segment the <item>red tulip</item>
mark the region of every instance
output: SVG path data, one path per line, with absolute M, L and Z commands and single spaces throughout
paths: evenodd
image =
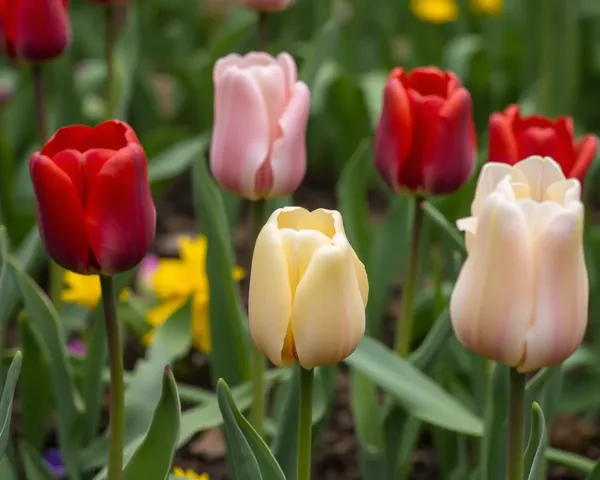
M 407 190 L 414 193 L 434 195 L 454 192 L 469 180 L 474 168 L 476 141 L 472 117 L 472 104 L 470 94 L 452 72 L 442 71 L 433 67 L 422 67 L 407 73 L 401 68 L 393 69 L 384 88 L 383 109 L 376 132 L 375 145 L 375 163 L 378 170 L 387 183 L 397 192 Z
M 72 271 L 84 274 L 101 273 L 107 275 L 130 269 L 142 260 L 153 240 L 155 232 L 155 210 L 149 188 L 145 153 L 134 131 L 126 123 L 114 120 L 93 127 L 76 125 L 59 129 L 40 151 L 33 154 L 28 162 L 36 199 L 37 215 L 41 236 L 48 252 L 55 262 Z
M 553 121 L 549 118 L 537 115 L 521 117 L 518 105 L 510 105 L 502 112 L 493 113 L 489 120 L 489 142 L 488 161 L 506 163 L 512 165 L 523 159 L 533 155 L 546 156 L 553 158 L 561 167 L 565 176 L 569 178 L 576 178 L 582 181 L 595 157 L 597 148 L 597 139 L 595 135 L 587 135 L 575 142 L 574 136 L 573 121 L 571 117 L 562 116 Z
M 71 40 L 71 28 L 68 13 L 68 0 L 0 0 L 0 28 L 4 43 L 4 49 L 8 57 L 15 60 L 23 60 L 32 62 L 45 61 L 59 56 L 69 47 Z

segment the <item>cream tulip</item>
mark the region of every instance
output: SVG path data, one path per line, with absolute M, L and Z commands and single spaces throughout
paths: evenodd
M 345 235 L 342 218 L 339 212 L 321 209 L 310 212 L 300 207 L 287 207 L 274 211 L 257 238 L 251 268 L 249 296 L 249 313 L 250 331 L 255 344 L 276 366 L 288 366 L 296 362 L 306 369 L 321 365 L 330 365 L 341 361 L 353 352 L 364 335 L 365 325 L 365 308 L 368 296 L 368 281 L 364 265 L 360 262 Z
M 499 163 L 489 163 L 484 166 L 479 178 L 472 207 L 472 216 L 458 221 L 459 229 L 465 231 L 468 257 L 457 279 L 451 299 L 450 310 L 453 327 L 460 342 L 477 353 L 525 372 L 560 363 L 570 356 L 581 343 L 587 325 L 589 287 L 582 242 L 584 214 L 579 180 L 565 178 L 559 165 L 549 157 L 532 156 L 512 166 Z

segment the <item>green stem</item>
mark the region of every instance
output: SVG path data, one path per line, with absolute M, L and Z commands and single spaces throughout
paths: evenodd
M 508 480 L 523 480 L 524 476 L 523 465 L 524 437 L 524 408 L 525 386 L 525 375 L 520 373 L 514 368 L 510 370 L 510 382 L 509 405 L 507 449 L 508 454 L 507 463 Z
M 102 293 L 102 298 L 107 338 L 110 373 L 110 412 L 108 480 L 122 480 L 122 475 L 124 436 L 124 374 L 123 361 L 116 307 L 116 293 L 112 277 L 100 275 L 100 281 Z
M 416 291 L 418 276 L 418 270 L 420 243 L 424 217 L 424 213 L 421 207 L 421 197 L 415 195 L 414 200 L 414 212 L 409 257 L 408 274 L 402 290 L 402 306 L 397 321 L 395 345 L 395 351 L 399 357 L 405 358 L 410 352 L 414 315 L 414 298 Z
M 265 406 L 264 379 L 266 364 L 265 358 L 263 354 L 254 343 L 252 343 L 251 360 L 252 402 L 250 416 L 250 422 L 258 433 L 262 435 L 262 428 Z M 253 231 L 254 238 L 255 240 L 262 228 L 264 221 L 266 202 L 262 199 L 252 202 L 252 209 Z
M 313 370 L 307 370 L 301 367 L 300 402 L 298 440 L 297 471 L 297 480 L 310 480 L 311 471 L 312 411 Z
M 106 119 L 109 120 L 114 118 L 116 114 L 115 67 L 115 46 L 118 34 L 119 21 L 119 6 L 111 5 L 107 5 L 105 13 L 105 52 L 106 74 L 105 93 Z
M 32 67 L 34 92 L 36 119 L 38 140 L 41 149 L 48 139 L 47 113 L 46 110 L 46 101 L 43 78 L 43 68 L 41 64 L 34 64 Z M 50 259 L 49 268 L 49 296 L 57 311 L 61 310 L 61 296 L 63 288 L 64 272 L 62 268 Z
M 267 23 L 268 15 L 266 12 L 259 12 L 258 17 L 258 23 L 257 27 L 258 33 L 258 47 L 260 51 L 266 52 L 268 48 L 268 21 Z

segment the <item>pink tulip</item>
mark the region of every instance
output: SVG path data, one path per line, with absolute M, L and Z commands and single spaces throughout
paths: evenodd
M 295 0 L 240 0 L 240 3 L 248 8 L 260 11 L 280 11 L 284 10 L 293 4 Z
M 306 151 L 305 138 L 310 106 L 310 92 L 306 84 L 297 80 L 297 70 L 293 58 L 285 52 L 275 58 L 265 53 L 252 52 L 243 57 L 236 54 L 229 55 L 217 61 L 213 74 L 215 86 L 214 123 L 210 161 L 210 167 L 215 178 L 223 188 L 252 200 L 286 195 L 295 191 L 303 179 L 306 169 Z

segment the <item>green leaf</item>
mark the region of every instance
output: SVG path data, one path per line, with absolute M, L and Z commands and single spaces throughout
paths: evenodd
M 115 69 L 115 85 L 113 86 L 117 93 L 115 109 L 114 113 L 110 111 L 112 106 L 109 107 L 109 116 L 121 119 L 127 119 L 129 107 L 132 98 L 136 72 L 139 66 L 140 48 L 139 9 L 138 5 L 134 2 L 127 4 L 127 21 L 125 24 L 125 28 L 117 42 L 115 49 L 114 59 Z
M 181 412 L 176 383 L 170 368 L 166 368 L 164 374 L 161 398 L 155 411 L 149 428 L 141 444 L 124 468 L 124 480 L 134 480 L 155 478 L 159 479 L 166 478 L 170 471 L 180 429 Z
M 480 419 L 444 390 L 435 382 L 415 368 L 408 362 L 394 355 L 390 350 L 374 339 L 365 337 L 354 353 L 344 361 L 353 368 L 361 372 L 406 408 L 408 413 L 427 423 L 461 433 L 477 436 L 481 435 L 483 431 L 483 425 Z
M 21 353 L 17 352 L 11 363 L 3 388 L 0 400 L 0 458 L 3 457 L 10 437 L 10 424 L 12 416 L 12 407 L 15 389 L 17 384 L 21 367 L 22 359 Z
M 433 326 L 419 347 L 409 355 L 407 359 L 413 366 L 422 371 L 429 369 L 435 362 L 443 350 L 443 347 L 452 334 L 451 323 L 449 313 L 449 309 L 446 307 L 438 317 Z
M 171 147 L 148 161 L 148 175 L 150 184 L 153 185 L 159 182 L 170 179 L 182 173 L 192 166 L 194 162 L 200 155 L 203 150 L 206 146 L 209 138 L 209 134 L 203 134 L 180 142 Z
M 466 255 L 466 247 L 463 239 L 460 233 L 432 203 L 423 200 L 421 207 L 427 216 L 433 223 L 452 243 L 457 250 Z
M 158 352 L 171 362 L 183 356 L 189 351 L 192 341 L 191 337 L 192 299 L 191 297 L 176 311 L 155 331 L 151 354 L 158 354 Z
M 212 379 L 224 378 L 232 387 L 250 379 L 247 322 L 244 317 L 237 285 L 233 277 L 234 257 L 225 209 L 219 190 L 210 176 L 205 158 L 201 157 L 194 164 L 193 179 L 194 203 L 197 217 L 202 219 L 202 231 L 207 237 L 206 271 L 210 287 L 209 313 L 212 349 Z
M 272 450 L 275 457 L 285 475 L 288 480 L 295 480 L 297 472 L 297 463 L 296 458 L 297 454 L 298 428 L 298 417 L 300 385 L 300 365 L 294 365 L 292 369 L 292 374 L 286 382 L 277 389 L 277 395 L 284 395 L 281 407 L 275 417 L 275 421 L 277 426 L 276 434 L 272 443 Z
M 18 480 L 16 475 L 15 470 L 8 455 L 0 458 L 0 477 L 3 480 Z
M 37 331 L 43 343 L 44 353 L 49 360 L 52 385 L 57 413 L 58 433 L 59 440 L 69 474 L 70 480 L 78 480 L 80 477 L 76 460 L 77 446 L 72 444 L 71 430 L 74 426 L 77 416 L 82 409 L 80 399 L 76 396 L 76 392 L 68 363 L 68 355 L 66 349 L 66 341 L 63 331 L 60 326 L 58 314 L 48 299 L 35 282 L 21 270 L 14 259 L 8 258 L 8 269 L 13 279 L 19 286 L 26 309 L 30 316 L 33 328 Z
M 228 452 L 231 456 L 236 479 L 241 480 L 245 478 L 249 480 L 285 480 L 286 477 L 264 441 L 240 412 L 225 381 L 221 378 L 217 384 L 217 394 L 219 402 L 219 406 L 224 422 Z
M 600 462 L 598 462 L 593 469 L 589 474 L 586 479 L 587 480 L 600 480 Z
M 53 480 L 54 478 L 52 474 L 39 452 L 25 442 L 21 442 L 19 450 L 27 480 Z
M 541 408 L 537 402 L 532 403 L 532 423 L 529 440 L 524 457 L 524 470 L 528 480 L 539 480 L 541 473 L 544 469 L 545 461 L 544 456 L 548 441 L 547 436 L 545 419 Z
M 19 383 L 19 394 L 21 410 L 21 434 L 24 441 L 38 451 L 41 451 L 45 440 L 47 421 L 53 406 L 51 379 L 48 360 L 44 353 L 42 341 L 37 333 L 32 327 L 30 319 L 22 315 L 19 322 L 20 330 L 20 341 L 23 354 L 22 377 Z

